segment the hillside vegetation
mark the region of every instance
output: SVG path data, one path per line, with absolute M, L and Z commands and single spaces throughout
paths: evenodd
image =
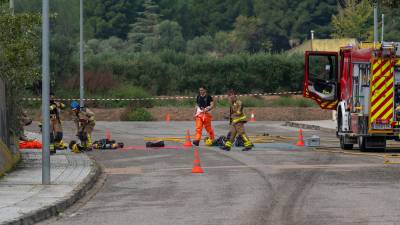
M 208 86 L 211 93 L 220 94 L 232 87 L 242 93 L 300 89 L 303 70 L 303 55 L 288 55 L 283 52 L 309 38 L 310 30 L 314 30 L 317 38 L 344 37 L 371 40 L 372 18 L 372 6 L 369 0 L 279 0 L 211 0 L 205 1 L 189 0 L 92 0 L 84 1 L 85 13 L 85 39 L 86 87 L 88 94 L 94 96 L 117 95 L 123 97 L 138 97 L 133 95 L 158 95 L 193 94 L 201 83 Z M 53 89 L 66 94 L 76 94 L 78 89 L 79 59 L 78 55 L 79 33 L 79 1 L 63 0 L 52 0 L 51 5 L 52 16 L 51 27 L 51 68 Z M 386 13 L 386 40 L 395 40 L 399 37 L 400 11 L 389 1 L 384 1 L 385 5 L 381 11 Z M 17 0 L 16 5 L 16 12 L 40 12 L 41 0 Z M 133 86 L 140 87 L 143 92 L 130 92 L 126 90 Z

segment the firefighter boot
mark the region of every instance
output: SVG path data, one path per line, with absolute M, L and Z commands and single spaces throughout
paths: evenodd
M 77 141 L 71 141 L 69 145 L 69 147 L 73 153 L 79 153 L 81 152 L 79 147 L 77 143 L 75 142 Z
M 88 132 L 87 134 L 87 139 L 86 144 L 85 148 L 86 147 L 85 151 L 92 151 L 92 141 L 91 136 Z
M 67 144 L 65 143 L 61 140 L 59 144 L 60 144 L 60 148 L 64 150 L 68 148 Z
M 200 140 L 193 140 L 193 145 L 198 146 L 199 146 L 199 144 Z
M 52 143 L 50 145 L 50 155 L 56 154 L 56 150 L 55 145 L 56 144 Z
M 248 151 L 252 149 L 253 145 L 249 139 L 246 135 L 242 135 L 242 138 L 244 142 L 244 146 L 245 148 L 241 151 Z
M 63 143 L 62 139 L 63 137 L 63 133 L 61 132 L 57 132 L 55 138 L 54 137 L 55 148 L 58 150 L 63 150 L 67 148 L 67 146 Z
M 205 144 L 208 146 L 212 146 L 214 142 L 215 141 L 210 138 L 210 137 L 206 137 L 205 140 Z
M 226 151 L 230 151 L 233 144 L 232 143 L 229 139 L 228 142 L 227 140 L 225 144 L 222 148 L 221 146 L 221 149 Z
M 56 149 L 54 136 L 52 132 L 50 134 L 50 155 L 52 155 L 56 153 Z
M 72 145 L 72 149 L 71 149 L 73 153 L 81 153 L 81 147 L 76 143 Z

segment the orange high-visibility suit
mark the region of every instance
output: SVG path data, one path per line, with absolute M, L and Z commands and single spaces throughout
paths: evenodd
M 195 138 L 193 142 L 196 145 L 198 145 L 201 139 L 203 126 L 205 128 L 209 136 L 211 142 L 215 139 L 215 134 L 212 128 L 211 122 L 212 120 L 212 116 L 209 112 L 213 107 L 213 99 L 212 97 L 208 95 L 203 95 L 205 96 L 198 95 L 197 98 L 196 112 L 195 116 L 196 126 L 196 131 Z

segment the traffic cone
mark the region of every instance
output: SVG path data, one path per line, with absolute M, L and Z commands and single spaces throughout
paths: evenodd
M 168 112 L 166 115 L 166 122 L 169 123 L 171 119 L 170 116 L 170 115 Z
M 190 133 L 188 129 L 186 133 L 186 140 L 183 146 L 186 147 L 192 147 L 193 146 L 191 141 L 190 138 Z
M 254 111 L 251 112 L 250 122 L 256 122 Z
M 305 146 L 303 138 L 302 131 L 303 130 L 299 129 L 299 134 L 298 139 L 299 139 L 296 144 L 296 146 Z
M 195 158 L 193 164 L 192 173 L 203 173 L 203 170 L 200 164 L 200 157 L 197 149 L 196 148 L 194 154 Z

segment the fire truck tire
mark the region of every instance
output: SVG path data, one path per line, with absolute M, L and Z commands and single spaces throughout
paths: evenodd
M 353 144 L 351 144 L 345 143 L 345 138 L 346 137 L 342 136 L 340 138 L 340 145 L 343 150 L 352 150 L 353 148 Z
M 359 138 L 358 136 L 358 144 L 361 152 L 378 151 L 384 151 L 386 147 L 386 141 L 384 138 L 374 137 L 369 137 L 368 139 L 365 137 L 360 136 Z M 367 143 L 370 142 L 369 144 Z M 371 145 L 372 143 L 372 147 Z
M 368 149 L 366 143 L 366 138 L 361 136 L 358 137 L 358 142 L 359 148 L 361 152 L 365 152 L 369 150 Z

